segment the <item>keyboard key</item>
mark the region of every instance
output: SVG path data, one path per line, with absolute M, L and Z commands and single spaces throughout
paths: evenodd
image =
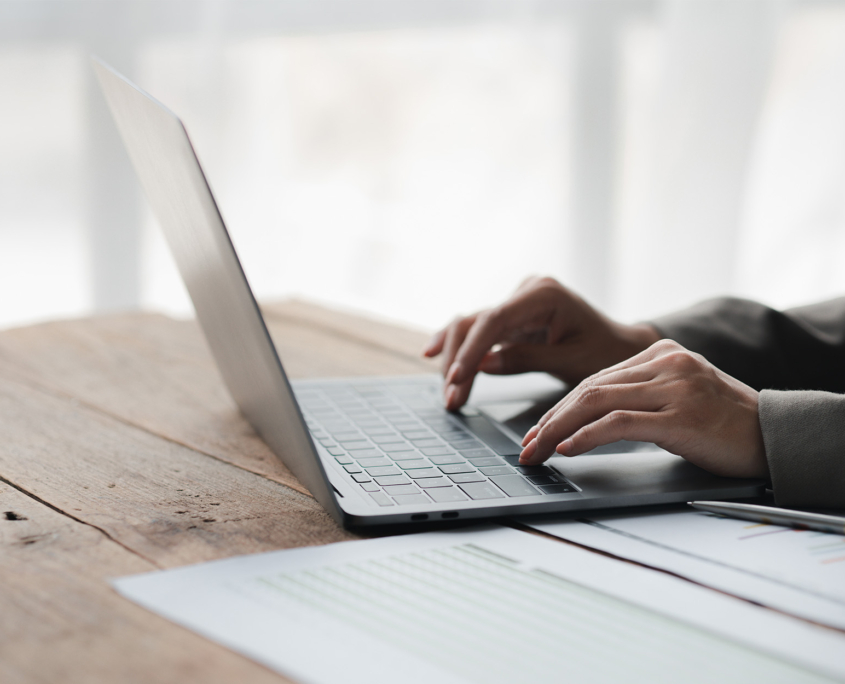
M 517 455 L 523 450 L 520 446 L 495 427 L 494 424 L 484 417 L 480 416 L 466 416 L 467 425 L 476 436 L 495 452 L 500 455 Z
M 349 455 L 353 457 L 360 462 L 361 459 L 384 456 L 383 452 L 377 449 L 371 448 L 373 449 L 367 449 L 353 450 L 349 452 Z
M 330 447 L 326 449 L 331 455 L 336 456 L 341 456 L 346 454 L 345 450 L 339 447 Z
M 356 483 L 364 483 L 371 482 L 371 478 L 369 475 L 362 473 L 358 474 L 353 474 L 352 477 Z
M 351 417 L 352 417 L 356 424 L 360 426 L 360 421 L 365 420 L 376 418 L 376 416 L 370 409 L 366 408 L 357 408 L 355 409 L 350 409 L 345 412 Z
M 480 470 L 484 475 L 489 476 L 498 476 L 513 475 L 514 473 L 513 469 L 508 466 L 495 466 L 491 467 L 480 468 Z
M 363 435 L 359 431 L 355 430 L 353 431 L 332 431 L 332 434 L 335 439 L 340 442 L 357 440 L 364 439 Z
M 431 439 L 435 438 L 434 433 L 426 430 L 416 430 L 410 431 L 402 430 L 402 434 L 404 438 L 410 440 Z
M 409 470 L 423 468 L 430 468 L 431 464 L 427 460 L 423 459 L 414 459 L 412 460 L 403 460 L 397 463 L 400 468 L 404 470 Z
M 490 482 L 479 482 L 475 483 L 460 484 L 459 487 L 471 498 L 475 500 L 501 498 L 505 498 L 504 494 Z
M 359 449 L 364 449 L 373 448 L 373 444 L 367 440 L 351 440 L 347 441 L 341 441 L 340 444 L 341 446 L 349 451 Z
M 511 456 L 506 455 L 501 457 L 511 466 L 515 466 L 519 465 L 519 455 L 509 455 Z
M 541 466 L 516 466 L 517 471 L 527 476 L 546 475 L 554 475 L 555 471 L 548 467 L 540 465 Z
M 323 446 L 327 448 L 332 447 L 337 447 L 337 443 L 332 439 L 328 438 L 324 438 L 322 439 L 318 439 L 319 443 Z
M 431 399 L 426 402 L 429 406 L 428 408 L 424 407 L 418 408 L 416 413 L 424 419 L 435 418 L 443 419 L 446 415 L 445 411 L 439 399 L 437 400 Z
M 423 494 L 416 494 L 414 495 L 403 495 L 394 497 L 397 504 L 406 505 L 431 504 L 433 501 Z
M 485 449 L 459 449 L 458 451 L 465 457 L 469 459 L 484 457 L 494 457 L 495 455 L 491 450 Z
M 375 458 L 357 458 L 357 461 L 360 466 L 366 469 L 373 468 L 379 466 L 389 466 L 393 465 L 389 458 L 382 456 Z
M 455 465 L 444 465 L 439 467 L 441 471 L 446 474 L 472 473 L 476 472 L 472 466 L 468 464 L 457 464 Z
M 420 494 L 419 490 L 414 484 L 406 484 L 402 485 L 385 486 L 383 490 L 390 495 L 395 497 L 399 495 Z
M 401 474 L 401 471 L 394 465 L 390 465 L 388 466 L 374 467 L 366 469 L 368 474 L 373 477 L 381 477 Z
M 469 459 L 473 466 L 480 468 L 482 467 L 499 466 L 504 466 L 505 462 L 501 459 L 497 457 L 483 457 L 479 458 Z
M 480 482 L 486 481 L 487 478 L 479 473 L 475 472 L 473 473 L 455 474 L 449 476 L 450 480 L 456 483 L 461 483 Z
M 356 464 L 346 465 L 345 464 L 344 469 L 347 473 L 354 474 L 363 472 L 362 468 Z
M 454 454 L 454 450 L 444 446 L 442 447 L 430 447 L 419 449 L 422 453 L 428 456 L 437 456 L 450 454 Z
M 416 480 L 416 484 L 420 487 L 426 489 L 444 487 L 452 487 L 452 482 L 445 477 L 439 476 L 441 477 L 434 477 Z
M 404 475 L 398 475 L 378 477 L 374 478 L 376 483 L 382 486 L 387 486 L 405 484 L 410 484 L 411 481 Z
M 427 490 L 428 495 L 437 503 L 448 503 L 462 501 L 466 501 L 467 497 L 456 487 L 451 487 L 447 488 L 440 488 Z
M 377 416 L 373 416 L 371 417 L 360 417 L 356 418 L 356 424 L 359 429 L 367 433 L 371 429 L 387 428 L 386 424 Z
M 415 447 L 419 449 L 432 447 L 445 446 L 445 445 L 441 440 L 437 439 L 416 439 L 410 441 Z
M 397 443 L 381 444 L 380 447 L 382 450 L 388 453 L 393 453 L 407 451 L 413 451 L 414 447 L 409 444 L 405 442 L 399 442 Z
M 388 496 L 382 492 L 373 492 L 369 494 L 379 506 L 390 506 L 394 505 L 392 500 Z
M 405 452 L 391 453 L 388 454 L 388 457 L 394 461 L 399 462 L 409 460 L 415 460 L 419 459 L 420 455 L 417 451 L 406 451 Z
M 568 493 L 576 491 L 573 487 L 565 484 L 555 484 L 553 485 L 540 485 L 539 488 L 546 494 L 557 494 Z
M 364 491 L 369 492 L 376 492 L 381 491 L 381 488 L 376 484 L 372 482 L 362 483 L 361 486 Z
M 429 427 L 437 431 L 444 430 L 460 429 L 460 428 L 444 417 L 440 416 L 425 418 L 424 421 Z
M 423 469 L 417 469 L 405 471 L 404 473 L 416 481 L 425 478 L 432 478 L 441 477 L 442 474 L 436 468 L 427 468 Z
M 522 477 L 518 475 L 506 475 L 502 476 L 494 476 L 489 479 L 511 497 L 530 496 L 538 495 L 538 491 L 533 487 Z
M 465 459 L 461 456 L 453 453 L 454 454 L 443 455 L 445 456 L 430 456 L 429 460 L 433 463 L 437 465 L 444 465 L 460 463 L 466 463 Z
M 390 431 L 378 434 L 370 434 L 371 441 L 377 444 L 386 444 L 400 442 L 402 441 L 402 437 L 396 432 Z
M 335 459 L 338 464 L 343 465 L 353 465 L 355 461 L 348 456 L 336 456 Z
M 443 438 L 456 448 L 477 449 L 484 448 L 484 445 L 479 441 L 472 438 L 468 435 L 444 435 Z
M 447 436 L 447 435 L 456 439 L 473 439 L 472 435 L 462 428 L 447 422 L 445 423 L 435 423 L 428 421 L 430 428 L 442 435 Z
M 556 484 L 561 483 L 561 479 L 554 475 L 540 475 L 538 476 L 528 476 L 526 479 L 535 485 L 541 485 Z
M 397 429 L 401 431 L 420 430 L 425 428 L 425 425 L 419 422 L 412 420 L 408 420 L 406 415 L 401 416 L 385 416 L 390 423 Z

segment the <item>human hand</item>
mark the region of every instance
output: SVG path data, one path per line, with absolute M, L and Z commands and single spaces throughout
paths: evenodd
M 769 475 L 758 414 L 758 392 L 716 368 L 700 355 L 690 352 L 674 341 L 661 340 L 640 354 L 587 378 L 547 413 L 524 437 L 520 463 L 530 465 L 541 463 L 555 452 L 568 456 L 576 456 L 597 447 L 624 439 L 651 442 L 717 475 L 735 477 L 763 477 Z
M 444 392 L 446 408 L 454 411 L 467 401 L 476 374 L 480 371 L 492 374 L 509 374 L 536 371 L 547 372 L 571 384 L 642 351 L 659 338 L 659 334 L 649 325 L 623 325 L 608 318 L 552 278 L 532 277 L 523 282 L 510 299 L 497 307 L 457 319 L 434 335 L 423 354 L 428 357 L 443 355 L 442 370 L 445 380 Z

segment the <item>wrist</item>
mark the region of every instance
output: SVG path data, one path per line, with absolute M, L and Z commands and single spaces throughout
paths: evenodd
M 619 362 L 636 355 L 647 349 L 663 337 L 658 330 L 648 323 L 639 323 L 635 324 L 615 324 L 617 327 L 616 336 L 619 341 Z

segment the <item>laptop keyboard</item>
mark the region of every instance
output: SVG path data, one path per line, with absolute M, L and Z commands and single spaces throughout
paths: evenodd
M 363 489 L 379 506 L 441 504 L 473 500 L 488 500 L 567 493 L 578 491 L 557 472 L 546 466 L 519 466 L 517 455 L 504 453 L 515 449 L 501 448 L 501 440 L 492 440 L 493 448 L 473 434 L 457 419 L 446 413 L 426 387 L 375 385 L 353 386 L 295 388 L 295 393 L 313 438 L 329 452 L 352 482 Z

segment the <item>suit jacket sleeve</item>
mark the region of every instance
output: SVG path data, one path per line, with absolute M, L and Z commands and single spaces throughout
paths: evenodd
M 651 322 L 661 334 L 702 355 L 722 370 L 760 391 L 759 415 L 776 502 L 785 506 L 845 508 L 845 298 L 779 312 L 758 303 L 740 299 L 723 298 L 705 302 L 683 311 Z

